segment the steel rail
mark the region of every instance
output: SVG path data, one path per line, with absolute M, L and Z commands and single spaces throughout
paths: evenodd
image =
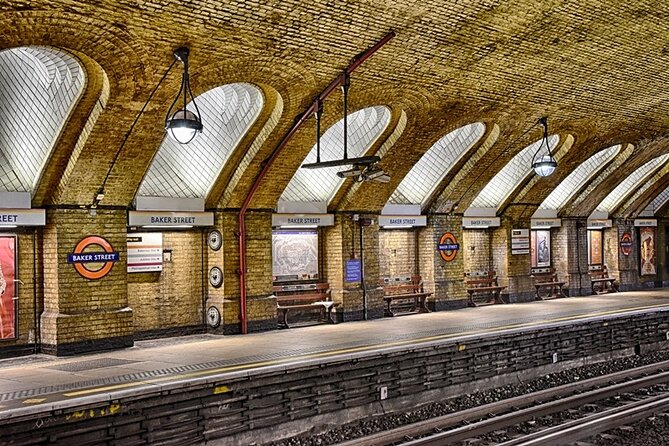
M 660 395 L 629 403 L 623 406 L 614 408 L 557 426 L 551 427 L 507 442 L 501 443 L 497 446 L 535 446 L 548 444 L 557 446 L 569 444 L 582 439 L 590 437 L 599 433 L 608 431 L 625 424 L 633 423 L 649 417 L 658 412 L 669 409 L 669 393 L 664 393 Z
M 415 440 L 402 443 L 403 446 L 435 446 L 448 444 L 484 435 L 496 430 L 500 430 L 536 418 L 581 406 L 596 401 L 608 398 L 622 393 L 657 384 L 669 382 L 669 372 L 664 372 L 657 375 L 649 376 L 627 382 L 620 383 L 553 401 L 494 417 Z
M 418 436 L 432 434 L 435 429 L 449 429 L 463 422 L 471 423 L 493 414 L 530 406 L 549 400 L 562 397 L 578 392 L 582 392 L 595 387 L 608 385 L 612 382 L 620 381 L 634 377 L 656 373 L 669 369 L 669 361 L 661 362 L 584 380 L 514 397 L 453 413 L 384 431 L 360 438 L 340 443 L 339 446 L 376 446 L 396 443 L 404 441 L 408 438 L 414 438 Z M 473 436 L 471 432 L 466 438 Z M 434 444 L 444 444 L 443 439 L 440 443 Z

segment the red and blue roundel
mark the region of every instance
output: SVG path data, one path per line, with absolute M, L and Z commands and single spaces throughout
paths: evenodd
M 115 262 L 119 261 L 120 257 L 119 252 L 114 251 L 110 243 L 105 239 L 99 236 L 87 236 L 78 243 L 75 248 L 73 253 L 68 254 L 68 263 L 74 264 L 75 270 L 83 277 L 90 280 L 96 280 L 104 277 L 110 272 Z M 91 247 L 98 247 L 98 249 L 92 250 L 86 250 Z M 103 251 L 98 251 L 100 247 Z

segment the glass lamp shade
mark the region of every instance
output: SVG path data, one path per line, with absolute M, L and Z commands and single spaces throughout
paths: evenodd
M 534 160 L 532 167 L 538 176 L 545 177 L 551 175 L 557 167 L 557 162 L 552 156 L 548 155 L 544 155 Z
M 185 111 L 182 109 L 174 113 L 171 119 L 167 120 L 166 125 L 166 129 L 176 141 L 182 144 L 186 144 L 193 140 L 197 133 L 202 131 L 202 124 L 196 115 L 189 110 Z

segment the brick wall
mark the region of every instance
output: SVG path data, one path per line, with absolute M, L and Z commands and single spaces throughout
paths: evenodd
M 605 231 L 605 246 L 609 245 L 611 247 L 615 246 L 618 251 L 618 267 L 617 271 L 620 283 L 620 287 L 622 291 L 637 289 L 641 286 L 639 271 L 639 245 L 638 230 L 630 222 L 623 220 L 614 220 L 612 228 Z M 629 232 L 632 236 L 632 241 L 633 245 L 630 255 L 626 256 L 618 249 L 620 238 L 624 232 Z M 616 238 L 615 244 L 606 242 L 611 236 Z
M 128 307 L 126 261 L 126 211 L 100 210 L 92 217 L 86 210 L 55 209 L 47 213 L 47 225 L 44 232 L 44 273 L 45 291 L 44 302 L 45 310 L 41 317 L 42 337 L 42 347 L 45 351 L 58 354 L 80 353 L 100 349 L 132 345 L 133 324 L 132 319 L 132 310 Z M 88 280 L 79 275 L 71 264 L 67 264 L 67 255 L 72 252 L 79 241 L 89 235 L 99 235 L 105 238 L 120 255 L 120 261 L 115 264 L 108 275 L 98 280 Z
M 477 230 L 473 229 L 465 229 L 463 232 L 463 255 L 465 272 L 472 271 L 485 271 L 493 269 L 492 244 L 492 230 L 486 229 Z
M 379 230 L 379 272 L 381 277 L 393 277 L 417 274 L 416 262 L 417 262 L 416 232 L 413 230 Z
M 509 293 L 509 297 L 511 301 L 525 301 L 534 299 L 534 290 L 533 281 L 531 275 L 531 258 L 530 254 L 524 254 L 512 255 L 509 253 L 507 257 L 507 269 L 506 274 L 508 281 L 501 280 L 504 285 L 509 287 L 505 290 Z M 509 238 L 512 229 L 530 229 L 530 219 L 519 219 L 511 220 L 507 218 L 503 218 L 501 227 L 506 229 L 505 233 Z M 511 243 L 506 241 L 507 246 Z
M 331 296 L 334 302 L 339 302 L 339 308 L 335 311 L 344 311 L 344 287 L 351 284 L 344 283 L 344 264 L 345 260 L 350 258 L 350 243 L 344 244 L 344 225 L 350 225 L 350 216 L 346 215 L 336 214 L 333 226 L 323 228 L 321 232 L 321 242 L 322 249 L 320 254 L 323 267 L 323 280 L 327 280 L 331 288 Z
M 202 304 L 203 288 L 209 281 L 202 273 L 203 235 L 198 229 L 181 232 L 163 232 L 163 249 L 171 251 L 171 261 L 163 262 L 163 272 L 132 273 L 128 274 L 128 302 L 133 311 L 133 320 L 135 333 L 156 330 L 160 332 L 180 327 L 186 328 L 196 326 L 202 326 Z M 177 329 L 171 331 L 178 333 Z
M 569 296 L 587 295 L 591 293 L 590 282 L 590 278 L 588 270 L 587 224 L 586 219 L 562 219 L 562 226 L 552 230 L 552 260 L 558 272 L 560 279 L 568 281 Z
M 249 332 L 276 328 L 276 300 L 272 295 L 272 255 L 271 248 L 272 238 L 271 211 L 248 211 L 245 218 L 246 242 L 246 265 L 247 327 Z M 222 257 L 210 255 L 209 262 L 221 262 L 224 278 L 224 291 L 223 308 L 218 308 L 222 313 L 222 329 L 225 333 L 234 334 L 240 332 L 240 295 L 238 217 L 237 212 L 226 212 L 217 213 L 217 224 L 223 236 Z M 219 291 L 216 299 L 221 300 Z
M 463 240 L 462 217 L 454 215 L 435 215 L 428 218 L 427 227 L 420 231 L 420 240 L 419 244 L 421 261 L 421 268 L 428 268 L 430 258 L 433 266 L 434 282 L 434 294 L 432 300 L 434 309 L 439 310 L 465 306 L 466 293 L 463 281 L 466 245 Z M 452 261 L 447 262 L 443 260 L 436 248 L 440 239 L 445 232 L 449 232 L 454 235 L 460 245 L 459 250 Z

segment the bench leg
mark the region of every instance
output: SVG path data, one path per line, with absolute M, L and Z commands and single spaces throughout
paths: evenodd
M 473 297 L 474 297 L 472 292 L 469 294 L 468 305 L 470 307 L 477 307 L 477 304 L 474 302 Z
M 282 308 L 278 310 L 280 315 L 278 324 L 278 328 L 289 328 L 289 326 L 287 322 L 287 314 L 289 309 L 287 308 Z
M 421 313 L 428 313 L 430 312 L 426 305 L 426 302 L 427 296 L 420 296 L 419 299 L 418 312 Z
M 539 301 L 544 300 L 541 296 L 539 291 L 540 289 L 540 287 L 538 286 L 536 286 L 536 296 L 535 300 Z
M 386 299 L 386 307 L 384 310 L 384 316 L 387 317 L 394 317 L 394 314 L 391 309 L 391 302 L 393 302 L 389 299 Z
M 326 311 L 327 313 L 327 322 L 331 324 L 334 324 L 335 322 L 332 317 L 332 311 L 334 307 L 334 305 L 329 305 Z
M 494 293 L 494 303 L 497 304 L 504 304 L 504 302 L 501 298 L 501 290 L 499 291 Z
M 414 297 L 413 300 L 412 306 L 410 310 L 410 312 L 415 312 L 417 310 L 418 306 L 418 297 Z

